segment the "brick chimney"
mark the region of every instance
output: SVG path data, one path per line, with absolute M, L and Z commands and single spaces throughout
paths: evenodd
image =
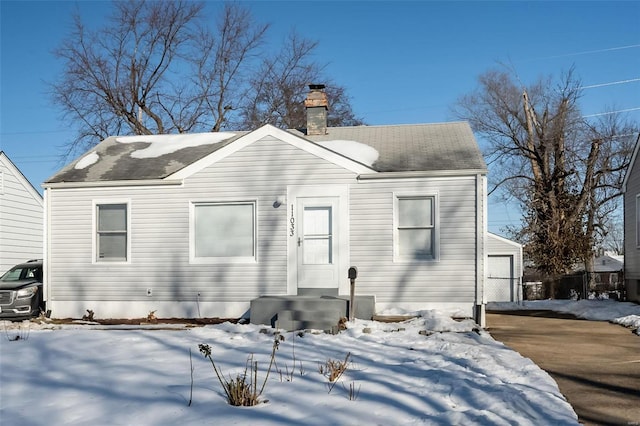
M 328 102 L 325 90 L 325 85 L 321 84 L 309 84 L 310 91 L 304 103 L 307 115 L 307 135 L 323 135 L 327 134 L 327 122 Z

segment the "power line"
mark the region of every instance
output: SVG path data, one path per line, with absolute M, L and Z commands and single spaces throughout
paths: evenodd
M 636 82 L 640 81 L 640 78 L 632 78 L 634 79 L 630 79 L 617 81 L 605 83 L 590 85 L 586 86 L 582 86 L 581 89 L 586 89 L 602 87 L 614 85 L 619 84 L 623 84 L 632 82 Z
M 32 131 L 28 131 L 6 132 L 0 132 L 0 136 L 11 136 L 15 135 L 36 134 L 41 134 L 56 133 L 60 133 L 69 132 L 68 128 L 67 130 L 52 130 Z
M 53 159 L 51 160 L 16 160 L 15 163 L 20 164 L 27 164 L 46 163 L 58 163 L 59 161 L 59 159 Z
M 640 110 L 640 107 L 634 107 L 636 108 L 631 108 L 620 110 L 613 111 L 600 113 L 587 115 L 584 115 L 583 118 L 597 117 L 598 116 L 609 115 L 619 113 L 628 112 Z
M 551 56 L 540 58 L 541 59 L 549 59 L 565 57 L 571 56 L 575 56 L 587 54 L 600 53 L 619 50 L 634 48 L 639 48 L 640 44 L 633 44 L 635 45 L 622 46 L 602 49 L 587 51 L 570 53 L 558 55 Z
M 20 155 L 14 156 L 12 155 L 11 159 L 40 159 L 53 158 L 58 156 L 56 155 L 46 154 L 44 155 Z

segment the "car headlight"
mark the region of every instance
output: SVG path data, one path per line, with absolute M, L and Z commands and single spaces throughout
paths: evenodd
M 29 287 L 21 289 L 17 291 L 17 298 L 20 299 L 30 298 L 38 292 L 38 287 L 36 286 L 31 286 L 33 287 Z

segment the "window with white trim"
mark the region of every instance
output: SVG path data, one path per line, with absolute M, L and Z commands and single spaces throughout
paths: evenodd
M 96 261 L 101 262 L 107 262 L 111 261 L 120 262 L 128 260 L 128 221 L 127 217 L 128 211 L 126 202 L 116 204 L 96 204 Z
M 192 260 L 196 262 L 251 262 L 256 260 L 256 202 L 251 200 L 246 202 L 219 202 L 196 203 L 192 204 L 192 241 L 191 246 Z
M 436 260 L 437 249 L 436 224 L 436 196 L 397 196 L 395 202 L 395 236 L 394 253 L 397 260 L 409 261 L 414 260 Z

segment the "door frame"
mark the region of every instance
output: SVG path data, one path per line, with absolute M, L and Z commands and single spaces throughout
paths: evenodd
M 296 197 L 298 209 L 297 213 L 298 233 L 297 245 L 298 295 L 301 288 L 314 289 L 326 288 L 338 292 L 340 274 L 339 269 L 340 250 L 338 241 L 341 234 L 339 222 L 339 197 Z M 314 264 L 316 263 L 306 264 L 304 259 L 309 248 L 305 233 L 308 217 L 306 211 L 320 209 L 329 213 L 326 226 L 330 235 L 326 240 L 330 244 L 327 248 L 330 253 L 328 263 Z
M 338 294 L 343 295 L 349 294 L 349 282 L 347 274 L 350 262 L 349 237 L 350 233 L 349 224 L 349 185 L 299 185 L 287 187 L 287 290 L 287 295 L 298 295 L 298 255 L 297 242 L 300 235 L 297 223 L 300 223 L 297 198 L 334 197 L 338 199 L 337 211 L 338 233 L 336 242 L 338 249 L 337 257 L 338 271 Z

